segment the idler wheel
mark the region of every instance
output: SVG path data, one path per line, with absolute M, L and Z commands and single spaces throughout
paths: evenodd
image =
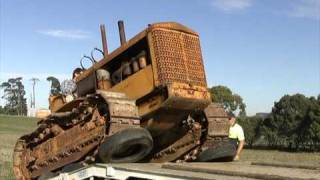
M 228 161 L 232 161 L 236 153 L 236 147 L 232 144 L 229 142 L 221 142 L 220 144 L 212 148 L 207 149 L 200 153 L 196 160 L 196 161 L 201 162 L 209 162 L 220 161 L 218 162 L 224 161 L 222 162 Z
M 102 162 L 107 163 L 128 163 L 137 162 L 141 160 L 149 154 L 153 147 L 153 141 L 149 131 L 143 128 L 129 128 L 116 133 L 105 140 L 100 146 L 98 150 L 98 154 Z

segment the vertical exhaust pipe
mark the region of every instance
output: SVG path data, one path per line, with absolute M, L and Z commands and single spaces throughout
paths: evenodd
M 120 40 L 121 45 L 125 44 L 126 42 L 125 32 L 124 28 L 124 24 L 122 20 L 118 21 L 118 26 L 119 30 Z
M 104 58 L 106 58 L 108 54 L 107 40 L 106 37 L 105 25 L 103 24 L 101 24 L 100 27 L 102 42 L 103 50 Z

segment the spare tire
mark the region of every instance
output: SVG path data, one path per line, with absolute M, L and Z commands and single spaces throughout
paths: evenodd
M 116 133 L 109 137 L 102 143 L 98 149 L 98 153 L 99 157 L 103 163 L 128 163 L 137 162 L 141 160 L 149 154 L 153 147 L 153 141 L 149 131 L 143 128 L 129 128 Z
M 232 161 L 234 156 L 235 156 L 237 150 L 235 146 L 232 143 L 228 142 L 221 142 L 221 143 L 213 148 L 210 148 L 200 153 L 196 161 L 201 162 L 205 162 L 222 161 Z

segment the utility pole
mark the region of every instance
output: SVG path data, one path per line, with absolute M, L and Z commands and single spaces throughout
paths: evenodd
M 31 101 L 31 109 L 32 107 L 35 108 L 35 86 L 38 81 L 41 81 L 37 78 L 31 78 L 33 89 L 33 93 L 32 97 L 33 99 Z
M 33 96 L 32 98 L 32 93 L 30 93 L 30 98 L 29 102 L 30 104 L 30 108 L 32 108 L 32 103 L 33 99 L 32 101 Z

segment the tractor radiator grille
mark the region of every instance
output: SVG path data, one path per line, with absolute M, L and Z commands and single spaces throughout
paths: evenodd
M 173 30 L 163 29 L 156 29 L 151 32 L 153 47 L 154 45 L 154 53 L 157 65 L 158 75 L 159 80 L 161 84 L 167 84 L 173 82 L 178 82 L 201 86 L 207 87 L 206 80 L 203 63 L 200 46 L 199 38 L 195 35 L 177 31 Z

